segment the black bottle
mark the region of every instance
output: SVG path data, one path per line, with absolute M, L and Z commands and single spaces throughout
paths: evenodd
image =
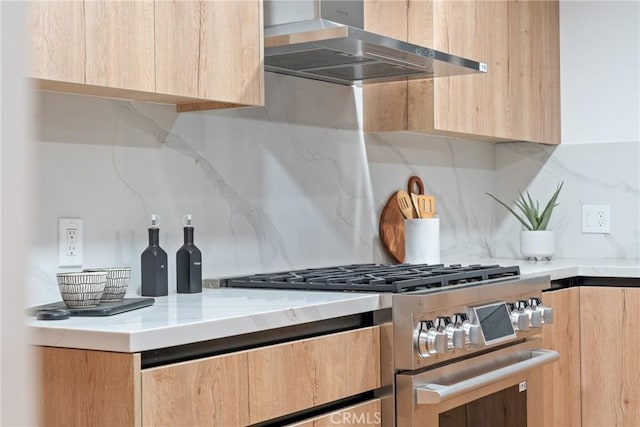
M 183 220 L 184 226 L 184 245 L 176 252 L 177 290 L 178 293 L 198 293 L 202 292 L 202 261 L 201 252 L 194 244 L 194 229 L 191 224 L 191 215 L 185 215 Z
M 160 218 L 156 215 L 151 215 L 151 228 L 149 228 L 149 245 L 143 252 L 141 256 L 141 269 L 142 281 L 141 292 L 142 296 L 164 296 L 168 295 L 168 275 L 167 254 L 159 245 L 159 228 Z

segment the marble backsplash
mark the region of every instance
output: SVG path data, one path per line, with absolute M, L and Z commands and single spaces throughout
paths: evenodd
M 410 175 L 422 176 L 427 191 L 435 196 L 441 220 L 441 249 L 443 257 L 518 256 L 518 226 L 485 193 L 490 192 L 509 200 L 521 189 L 529 188 L 543 199 L 561 179 L 566 183 L 553 224 L 559 233 L 558 256 L 637 258 L 639 242 L 639 142 L 548 147 L 522 143 L 497 144 L 411 134 L 363 134 L 360 129 L 360 94 L 358 89 L 266 73 L 266 107 L 178 114 L 169 106 L 37 92 L 35 121 L 35 182 L 33 232 L 28 278 L 30 305 L 59 300 L 55 277 L 57 266 L 57 217 L 78 216 L 84 220 L 84 267 L 132 266 L 132 290 L 139 288 L 139 256 L 147 244 L 147 230 L 151 213 L 161 215 L 161 244 L 168 254 L 170 289 L 175 289 L 175 253 L 182 243 L 182 215 L 193 214 L 196 244 L 203 252 L 203 278 L 213 278 L 269 271 L 353 263 L 390 261 L 378 241 L 378 217 L 389 195 L 405 186 Z M 611 204 L 613 222 L 610 236 L 579 234 L 581 203 Z
M 499 144 L 496 149 L 496 192 L 505 200 L 516 200 L 519 191 L 528 190 L 534 199 L 539 199 L 541 204 L 546 203 L 559 183 L 564 182 L 549 228 L 556 230 L 556 257 L 636 259 L 640 258 L 640 141 L 626 142 L 571 144 L 552 147 L 535 144 L 517 143 Z M 493 228 L 495 232 L 494 253 L 500 256 L 519 257 L 519 224 L 502 209 L 497 213 Z M 584 204 L 609 205 L 611 213 L 610 234 L 592 234 L 582 233 L 582 208 Z

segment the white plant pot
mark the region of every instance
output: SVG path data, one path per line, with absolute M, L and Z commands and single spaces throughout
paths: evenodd
M 552 230 L 536 231 L 522 230 L 520 236 L 520 243 L 521 255 L 526 259 L 542 260 L 551 258 L 555 250 L 555 232 Z

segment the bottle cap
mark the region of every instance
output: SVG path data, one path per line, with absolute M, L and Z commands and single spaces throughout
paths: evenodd
M 155 214 L 152 214 L 151 217 L 151 228 L 158 228 L 160 224 L 161 220 L 160 216 Z
M 192 215 L 190 214 L 186 214 L 183 218 L 183 222 L 184 226 L 189 227 L 193 226 L 192 225 Z

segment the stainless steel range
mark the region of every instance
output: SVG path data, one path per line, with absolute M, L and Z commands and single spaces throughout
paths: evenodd
M 528 424 L 542 424 L 541 367 L 559 358 L 558 352 L 541 348 L 542 328 L 553 321 L 553 310 L 541 304 L 542 290 L 550 286 L 549 276 L 521 277 L 518 266 L 478 265 L 387 265 L 363 264 L 319 269 L 310 269 L 229 279 L 225 286 L 242 287 L 390 293 L 392 338 L 388 341 L 391 348 L 381 350 L 383 357 L 393 361 L 393 375 L 389 375 L 394 402 L 382 416 L 383 424 L 401 426 L 463 426 L 484 425 L 524 426 Z

